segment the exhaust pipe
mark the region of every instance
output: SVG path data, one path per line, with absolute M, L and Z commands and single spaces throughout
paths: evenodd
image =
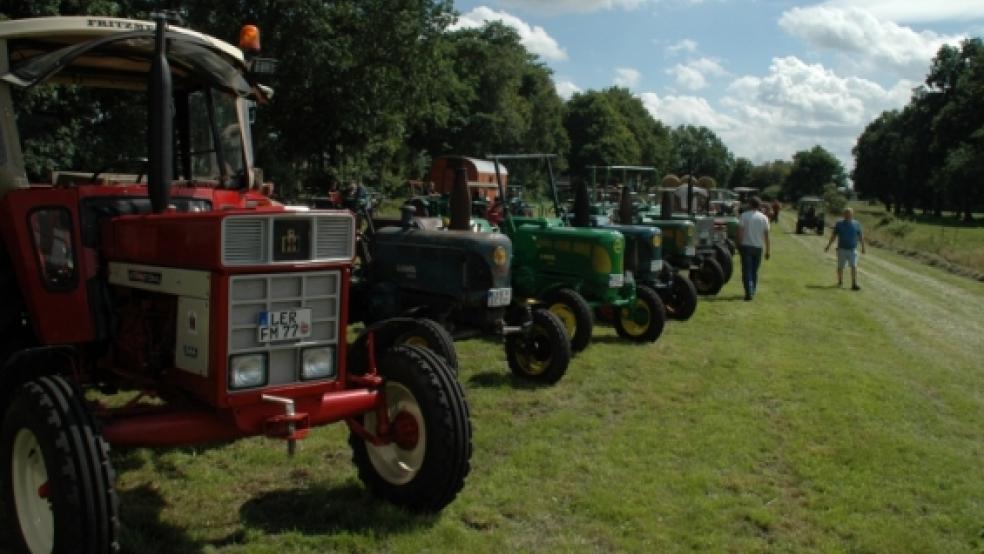
M 575 194 L 573 210 L 574 214 L 573 226 L 578 227 L 590 227 L 589 203 L 590 205 L 587 182 L 583 180 L 579 180 L 575 187 Z
M 631 224 L 633 219 L 633 213 L 631 195 L 630 190 L 627 186 L 623 185 L 621 192 L 619 211 L 619 215 L 620 223 L 626 225 Z
M 460 162 L 455 172 L 455 178 L 449 201 L 450 213 L 449 229 L 466 231 L 470 230 L 471 200 L 468 192 L 467 175 L 466 169 L 463 162 Z
M 173 133 L 172 112 L 172 81 L 167 55 L 167 46 L 166 39 L 167 23 L 166 14 L 157 13 L 152 16 L 156 24 L 155 35 L 155 49 L 150 71 L 148 89 L 150 103 L 149 110 L 148 141 L 149 166 L 148 173 L 148 191 L 153 213 L 162 213 L 168 208 L 169 198 L 169 190 L 172 179 L 173 151 L 172 142 Z

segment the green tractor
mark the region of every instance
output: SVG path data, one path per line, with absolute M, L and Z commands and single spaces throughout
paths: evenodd
M 575 185 L 572 211 L 569 215 L 574 226 L 606 228 L 619 231 L 625 236 L 627 245 L 626 268 L 632 271 L 636 282 L 649 286 L 658 293 L 665 306 L 667 317 L 678 320 L 688 320 L 697 308 L 697 291 L 691 279 L 677 271 L 677 267 L 690 267 L 686 253 L 689 242 L 692 256 L 695 252 L 693 245 L 693 224 L 687 221 L 664 221 L 661 225 L 643 224 L 617 224 L 612 221 L 637 222 L 635 214 L 644 207 L 637 195 L 630 193 L 630 180 L 640 178 L 652 168 L 633 166 L 587 166 L 591 171 L 591 186 L 593 195 L 588 192 L 588 182 L 582 181 Z M 596 187 L 599 168 L 606 173 L 606 184 L 613 172 L 621 174 L 622 189 L 616 195 L 613 187 Z
M 626 258 L 637 259 L 634 251 L 629 251 L 623 233 L 610 229 L 569 228 L 563 220 L 564 212 L 559 202 L 551 160 L 556 156 L 545 154 L 491 155 L 487 157 L 493 162 L 499 186 L 499 198 L 506 198 L 502 160 L 536 160 L 546 164 L 555 217 L 519 217 L 504 209 L 500 228 L 512 239 L 514 252 L 512 286 L 518 297 L 542 299 L 553 313 L 557 314 L 564 323 L 571 338 L 571 347 L 575 352 L 585 349 L 590 341 L 593 328 L 593 311 L 610 315 L 619 337 L 638 342 L 653 342 L 661 335 L 665 322 L 665 308 L 659 294 L 647 284 L 637 284 L 632 270 L 626 271 Z M 659 257 L 659 234 L 650 230 L 644 239 Z
M 797 204 L 797 213 L 796 234 L 802 234 L 804 229 L 815 229 L 817 235 L 822 235 L 824 231 L 825 221 L 825 209 L 823 199 L 813 196 L 805 196 L 800 199 Z
M 359 264 L 353 276 L 350 319 L 371 325 L 377 321 L 389 321 L 393 336 L 389 343 L 425 346 L 446 356 L 456 356 L 445 330 L 457 339 L 486 335 L 504 336 L 507 362 L 512 372 L 520 378 L 542 383 L 555 383 L 566 373 L 571 357 L 570 342 L 562 321 L 540 304 L 521 301 L 512 293 L 510 267 L 513 250 L 509 237 L 497 232 L 477 233 L 470 223 L 465 173 L 462 169 L 450 199 L 450 228 L 446 228 L 441 217 L 417 217 L 414 205 L 404 205 L 400 220 L 366 219 L 365 229 L 357 239 Z M 418 324 L 402 330 L 391 323 L 395 317 L 415 318 Z M 430 328 L 420 324 L 420 318 L 428 318 L 441 323 Z

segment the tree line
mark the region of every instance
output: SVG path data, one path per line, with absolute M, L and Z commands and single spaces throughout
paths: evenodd
M 970 222 L 974 212 L 984 210 L 984 43 L 979 37 L 963 40 L 959 46 L 945 45 L 938 50 L 923 84 L 916 88 L 908 104 L 903 109 L 884 112 L 867 126 L 854 147 L 855 166 L 852 175 L 858 193 L 880 200 L 897 215 L 913 215 L 916 209 L 939 216 L 945 211 L 950 211 Z
M 656 167 L 657 177 L 667 173 L 712 177 L 719 186 L 750 186 L 790 200 L 803 194 L 819 194 L 830 182 L 842 187 L 847 177 L 838 160 L 820 146 L 796 154 L 792 160 L 757 164 L 734 155 L 714 132 L 705 127 L 685 125 L 672 128 L 655 119 L 628 89 L 616 87 L 577 93 L 566 103 L 556 92 L 551 71 L 541 60 L 526 50 L 515 30 L 496 22 L 477 28 L 452 30 L 457 16 L 451 0 L 208 0 L 186 0 L 178 3 L 186 26 L 234 42 L 242 23 L 256 23 L 261 29 L 262 55 L 279 59 L 277 72 L 266 80 L 276 93 L 258 112 L 253 129 L 257 163 L 285 197 L 323 193 L 331 184 L 355 179 L 396 192 L 407 179 L 426 179 L 431 158 L 445 153 L 482 157 L 489 153 L 558 153 L 558 169 L 583 177 L 588 165 L 644 165 Z M 81 124 L 68 118 L 50 117 L 46 143 L 33 151 L 27 164 L 36 170 L 78 167 L 88 160 L 132 148 L 133 111 L 119 103 L 112 106 L 87 106 L 91 121 Z M 0 0 L 0 17 L 16 18 L 52 15 L 102 15 L 142 18 L 167 5 L 149 0 L 35 0 Z M 515 182 L 540 176 L 539 168 L 509 167 Z M 29 99 L 43 105 L 44 96 Z

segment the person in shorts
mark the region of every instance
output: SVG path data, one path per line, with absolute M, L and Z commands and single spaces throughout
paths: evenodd
M 837 287 L 843 287 L 843 270 L 845 265 L 849 265 L 851 269 L 852 290 L 861 290 L 857 283 L 857 246 L 860 244 L 862 254 L 866 253 L 862 230 L 860 223 L 853 219 L 853 209 L 845 208 L 842 219 L 835 224 L 829 241 L 824 250 L 828 252 L 836 237 L 838 242 L 837 249 Z

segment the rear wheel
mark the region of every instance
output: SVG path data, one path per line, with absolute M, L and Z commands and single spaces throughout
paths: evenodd
M 570 340 L 560 318 L 545 309 L 533 310 L 531 329 L 526 333 L 518 333 L 507 336 L 505 345 L 508 364 L 513 374 L 524 379 L 548 384 L 552 384 L 560 380 L 566 372 L 571 358 Z
M 623 338 L 638 342 L 652 342 L 657 340 L 661 334 L 665 324 L 666 315 L 664 305 L 656 291 L 647 286 L 639 285 L 636 291 L 636 299 L 633 304 L 620 308 L 614 322 L 618 335 Z
M 715 255 L 715 259 L 721 267 L 724 274 L 724 282 L 727 283 L 731 278 L 733 274 L 733 260 L 731 255 L 726 246 L 719 244 L 715 244 L 714 247 Z
M 590 306 L 584 298 L 575 289 L 563 288 L 552 292 L 544 298 L 547 309 L 561 320 L 570 338 L 572 352 L 579 352 L 584 350 L 590 342 L 593 330 L 593 319 Z
M 822 236 L 824 232 L 824 227 L 822 223 L 820 224 L 818 224 L 816 228 L 816 234 Z
M 676 275 L 670 288 L 666 290 L 662 297 L 668 318 L 683 321 L 689 319 L 695 311 L 698 302 L 697 291 L 692 281 L 684 275 Z
M 415 319 L 409 329 L 398 335 L 392 346 L 401 345 L 416 346 L 426 348 L 443 357 L 455 372 L 460 368 L 453 339 L 448 331 L 435 321 L 428 319 Z
M 352 432 L 349 439 L 360 479 L 374 495 L 410 510 L 418 512 L 437 512 L 451 502 L 462 488 L 470 467 L 472 449 L 470 416 L 462 388 L 446 362 L 429 350 L 414 346 L 397 346 L 385 354 L 380 364 L 380 371 L 385 379 L 384 389 L 387 415 L 392 434 L 384 444 L 374 445 Z M 357 419 L 370 434 L 377 432 L 377 413 L 371 410 Z
M 795 234 L 802 234 L 803 232 L 803 226 L 801 222 L 797 220 L 796 228 L 795 232 L 797 233 Z
M 724 274 L 720 265 L 713 258 L 701 258 L 699 268 L 690 272 L 690 278 L 699 294 L 704 295 L 715 295 L 720 291 L 724 284 Z
M 94 424 L 82 401 L 80 392 L 62 377 L 50 376 L 27 382 L 16 392 L 4 418 L 0 441 L 0 468 L 7 522 L 16 528 L 23 549 L 32 552 L 75 552 L 96 553 L 118 551 L 118 500 L 114 488 L 115 476 L 108 455 L 108 445 L 97 432 Z

